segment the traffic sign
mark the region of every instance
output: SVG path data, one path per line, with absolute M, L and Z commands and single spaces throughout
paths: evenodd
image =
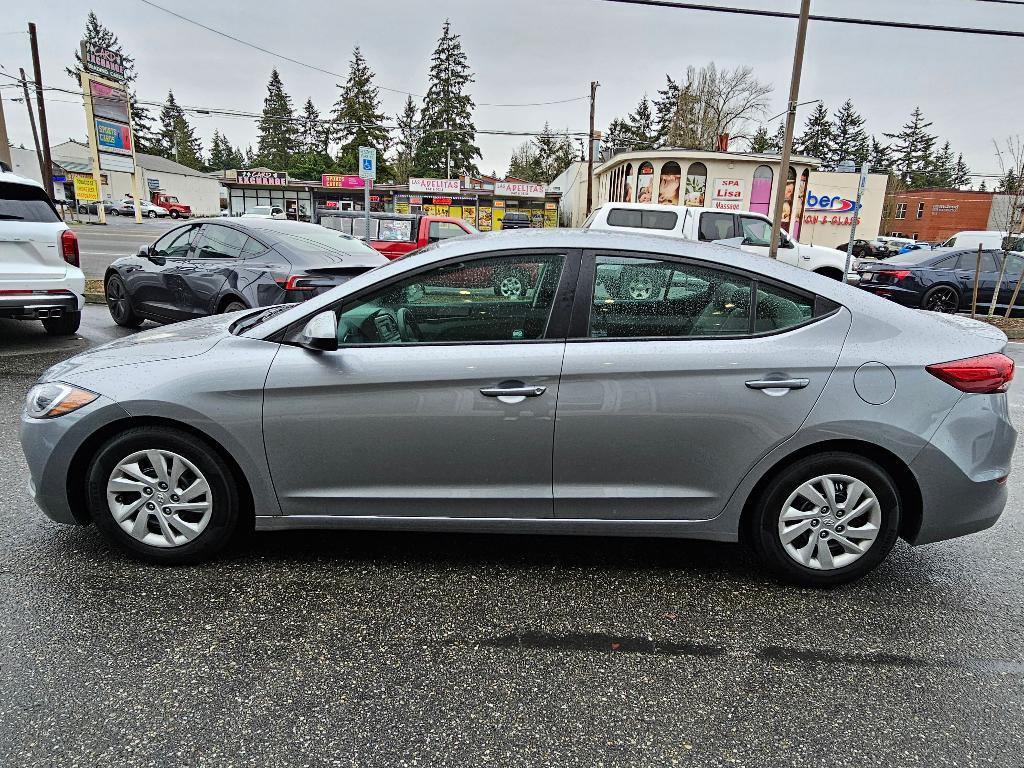
M 375 180 L 376 175 L 377 153 L 374 148 L 364 147 L 359 147 L 359 176 L 364 179 Z

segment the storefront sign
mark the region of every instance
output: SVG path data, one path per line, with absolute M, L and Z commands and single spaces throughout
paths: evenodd
M 351 189 L 363 189 L 365 183 L 362 177 L 356 175 L 322 174 L 321 184 L 326 188 Z
M 451 197 L 442 197 L 434 196 L 433 199 L 433 204 L 438 205 L 451 205 L 452 201 Z
M 148 189 L 156 191 L 160 188 L 159 179 L 155 178 L 147 178 L 147 185 Z
M 460 179 L 454 179 L 412 178 L 409 179 L 409 191 L 414 192 L 444 194 L 458 194 L 460 191 Z
M 73 180 L 75 198 L 80 201 L 95 201 L 100 199 L 99 188 L 94 177 L 79 176 L 75 176 Z
M 97 117 L 109 118 L 124 123 L 129 123 L 129 106 L 128 99 L 125 89 L 115 88 L 97 81 L 91 81 L 90 86 L 93 114 Z
M 709 207 L 721 210 L 742 210 L 745 197 L 745 183 L 743 179 L 720 178 L 714 180 Z
M 240 170 L 236 172 L 237 174 L 237 183 L 242 184 L 262 185 L 271 186 L 284 186 L 288 184 L 288 179 L 287 172 L 257 171 Z
M 843 198 L 837 195 L 833 196 L 826 195 L 816 196 L 812 191 L 808 190 L 806 198 L 806 207 L 808 212 L 819 213 L 852 213 L 858 210 L 857 203 L 853 200 Z
M 120 82 L 125 79 L 126 69 L 123 58 L 119 53 L 103 48 L 98 48 L 83 40 L 81 44 L 81 57 L 83 69 L 89 73 Z
M 101 118 L 96 118 L 95 123 L 98 149 L 102 152 L 130 155 L 132 151 L 131 132 L 128 125 Z
M 52 175 L 52 182 L 59 183 L 63 184 L 67 181 L 67 177 L 64 175 Z
M 114 154 L 107 152 L 98 152 L 100 170 L 114 172 L 135 173 L 135 163 L 132 155 Z
M 959 205 L 945 204 L 938 204 L 932 206 L 932 213 L 953 213 L 959 210 Z
M 859 227 L 862 221 L 861 217 L 856 217 L 849 215 L 821 215 L 808 213 L 802 218 L 802 222 L 807 225 L 826 225 L 844 227 L 850 227 L 853 223 L 855 217 Z
M 494 192 L 496 196 L 520 197 L 541 198 L 545 197 L 545 187 L 542 185 L 529 183 L 507 182 L 496 182 Z

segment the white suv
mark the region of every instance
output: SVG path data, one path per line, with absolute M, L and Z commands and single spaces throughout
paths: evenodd
M 52 335 L 71 335 L 79 329 L 84 301 L 85 277 L 79 266 L 79 247 L 77 237 L 61 219 L 42 186 L 32 180 L 0 171 L 0 318 L 12 318 L 22 320 L 41 320 L 46 331 Z

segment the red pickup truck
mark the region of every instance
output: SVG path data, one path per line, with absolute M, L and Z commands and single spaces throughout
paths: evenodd
M 379 212 L 370 212 L 370 245 L 389 259 L 393 260 L 412 251 L 443 239 L 470 234 L 479 234 L 479 230 L 469 223 L 457 218 L 415 214 L 402 214 Z M 323 226 L 340 230 L 362 238 L 365 213 L 357 211 L 336 211 L 322 215 L 320 222 Z
M 173 195 L 169 195 L 163 192 L 153 191 L 151 197 L 151 201 L 153 204 L 164 208 L 168 211 L 171 218 L 189 218 L 192 214 L 190 206 L 180 203 L 177 197 Z

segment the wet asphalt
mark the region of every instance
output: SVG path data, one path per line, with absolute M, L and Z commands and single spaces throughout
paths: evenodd
M 112 552 L 91 528 L 68 528 L 48 522 L 30 502 L 16 428 L 24 392 L 46 365 L 117 334 L 101 307 L 90 307 L 80 341 L 53 343 L 29 325 L 0 325 L 0 562 L 0 766 L 759 766 L 855 767 L 1022 766 L 1024 698 L 1024 498 L 1019 451 L 1006 512 L 995 528 L 964 539 L 912 549 L 901 542 L 877 572 L 857 583 L 828 593 L 781 586 L 767 578 L 741 545 L 633 539 L 331 532 L 255 534 L 210 565 L 184 569 L 144 566 Z M 1024 423 L 1021 381 L 1010 394 L 1016 423 Z M 1023 364 L 1024 348 L 1011 345 Z

